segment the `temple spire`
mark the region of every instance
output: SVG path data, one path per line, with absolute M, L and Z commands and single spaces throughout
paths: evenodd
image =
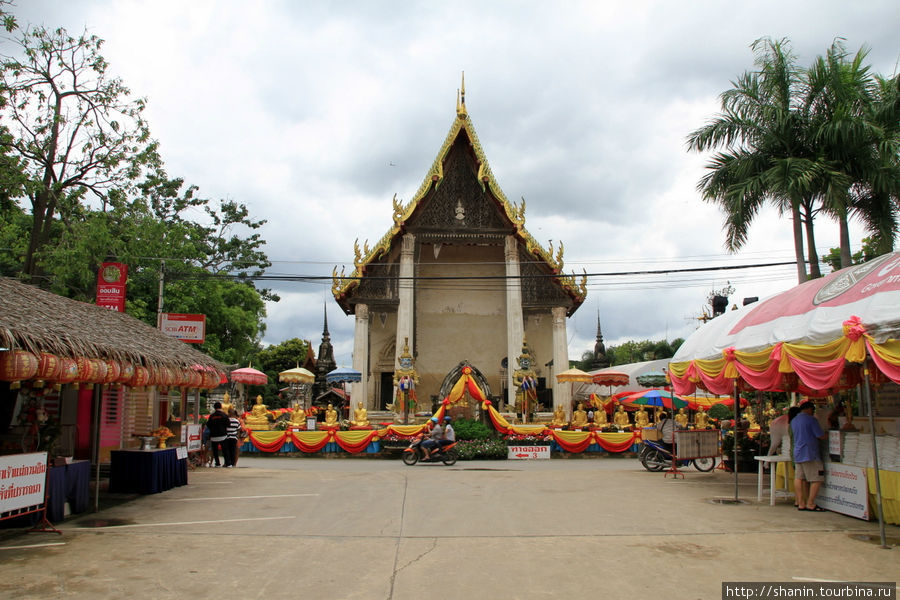
M 457 104 L 457 116 L 460 118 L 465 118 L 467 114 L 465 103 L 465 91 L 464 74 L 464 70 L 462 73 L 461 87 L 458 91 Z

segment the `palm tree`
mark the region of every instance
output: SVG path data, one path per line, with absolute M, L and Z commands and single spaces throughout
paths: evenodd
M 848 221 L 853 214 L 862 220 L 871 236 L 878 253 L 890 251 L 897 233 L 897 202 L 900 185 L 900 164 L 898 160 L 898 112 L 897 77 L 892 83 L 872 75 L 864 62 L 869 50 L 863 47 L 851 58 L 840 40 L 836 40 L 824 56 L 818 57 L 808 72 L 805 108 L 809 118 L 813 142 L 823 168 L 817 187 L 822 210 L 837 219 L 840 229 L 841 268 L 851 265 L 851 256 Z
M 743 73 L 720 97 L 722 112 L 707 124 L 689 135 L 688 146 L 690 150 L 703 151 L 720 147 L 725 148 L 713 156 L 698 186 L 705 200 L 719 204 L 725 213 L 726 247 L 731 252 L 739 250 L 746 241 L 752 220 L 767 201 L 783 212 L 791 211 L 798 279 L 801 283 L 808 278 L 803 243 L 803 223 L 805 218 L 809 243 L 811 274 L 818 277 L 818 263 L 812 231 L 813 182 L 817 181 L 822 167 L 810 147 L 808 122 L 800 100 L 804 72 L 797 67 L 787 41 L 762 38 L 752 44 L 757 70 Z

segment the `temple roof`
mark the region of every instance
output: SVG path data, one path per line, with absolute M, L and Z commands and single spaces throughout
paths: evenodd
M 524 247 L 527 254 L 546 266 L 551 273 L 558 274 L 556 281 L 573 300 L 570 314 L 586 299 L 586 276 L 577 284 L 574 274 L 566 275 L 562 272 L 564 247 L 561 242 L 555 257 L 552 242 L 548 251 L 525 229 L 525 199 L 518 204 L 509 201 L 494 177 L 465 105 L 465 91 L 464 84 L 458 94 L 456 113 L 446 138 L 422 183 L 410 201 L 405 204 L 393 197 L 393 225 L 377 243 L 370 248 L 367 240 L 361 251 L 357 240 L 354 244 L 354 270 L 348 276 L 334 268 L 332 292 L 339 303 L 350 295 L 365 274 L 369 265 L 387 256 L 393 246 L 403 234 L 407 224 L 434 191 L 438 189 L 444 180 L 444 167 L 452 149 L 462 135 L 466 137 L 478 168 L 477 179 L 483 191 L 497 203 L 504 218 Z

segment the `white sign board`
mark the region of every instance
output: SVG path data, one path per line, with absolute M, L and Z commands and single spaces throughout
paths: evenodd
M 35 453 L 0 456 L 0 513 L 12 511 L 43 504 L 45 499 L 45 487 L 48 465 L 48 453 Z
M 841 432 L 836 430 L 828 430 L 828 453 L 833 456 L 840 457 L 842 456 L 842 439 Z
M 816 498 L 816 504 L 829 510 L 855 517 L 868 520 L 869 516 L 868 503 L 868 491 L 866 469 L 841 463 L 825 462 L 825 480 Z
M 522 445 L 520 446 L 508 446 L 508 459 L 513 460 L 542 459 L 550 459 L 550 445 Z
M 201 438 L 201 426 L 198 424 L 188 424 L 182 428 L 186 431 L 187 439 L 183 441 L 188 452 L 192 452 L 201 450 L 202 441 Z

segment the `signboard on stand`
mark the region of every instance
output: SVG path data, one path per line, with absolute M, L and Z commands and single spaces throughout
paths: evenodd
M 193 452 L 201 450 L 201 426 L 198 424 L 188 424 L 181 429 L 186 432 L 186 440 L 182 440 L 188 452 Z
M 98 275 L 96 293 L 96 305 L 119 312 L 125 312 L 127 273 L 127 265 L 120 263 L 110 263 L 101 263 Z
M 817 505 L 832 511 L 867 520 L 869 516 L 868 490 L 866 469 L 841 463 L 825 462 L 825 480 L 816 498 Z
M 521 445 L 519 446 L 508 446 L 508 460 L 514 460 L 543 459 L 550 459 L 550 445 Z
M 163 333 L 187 343 L 203 343 L 205 339 L 205 314 L 193 314 L 161 313 L 161 319 L 160 328 Z
M 44 452 L 0 456 L 0 517 L 5 513 L 14 513 L 30 507 L 37 507 L 45 503 L 45 488 L 48 470 L 48 454 Z M 28 514 L 23 511 L 19 514 Z

